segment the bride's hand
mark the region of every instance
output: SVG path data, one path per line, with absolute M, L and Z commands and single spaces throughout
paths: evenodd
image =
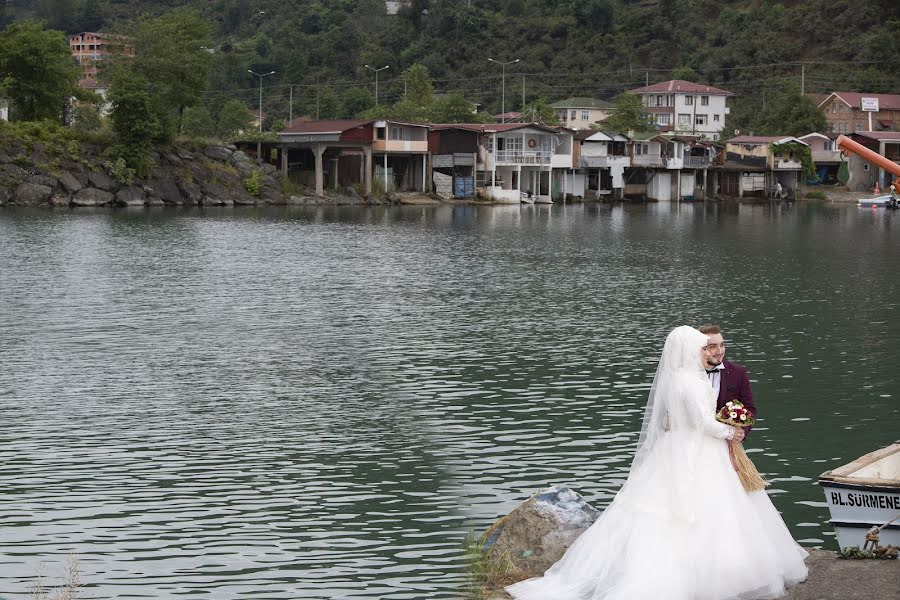
M 737 426 L 733 426 L 734 431 L 732 441 L 737 442 L 742 442 L 745 437 L 745 432 L 742 427 Z

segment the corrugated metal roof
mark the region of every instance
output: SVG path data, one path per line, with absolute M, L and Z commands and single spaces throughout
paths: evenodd
M 324 133 L 338 133 L 373 123 L 375 120 L 306 120 L 296 119 L 286 125 L 285 129 L 279 133 L 296 133 L 301 134 Z
M 713 95 L 732 95 L 734 93 L 711 86 L 695 83 L 683 80 L 668 80 L 670 81 L 660 82 L 643 87 L 630 90 L 633 93 L 664 93 L 668 92 L 683 93 L 699 93 Z

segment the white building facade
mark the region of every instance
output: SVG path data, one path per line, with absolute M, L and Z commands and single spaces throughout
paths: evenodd
M 670 80 L 631 90 L 631 92 L 641 97 L 642 103 L 658 129 L 663 132 L 673 132 L 685 135 L 694 135 L 707 140 L 718 140 L 730 110 L 727 104 L 727 99 L 732 93 L 715 87 L 679 80 Z

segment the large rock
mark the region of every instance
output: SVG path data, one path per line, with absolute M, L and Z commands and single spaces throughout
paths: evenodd
M 291 205 L 306 206 L 315 206 L 319 204 L 319 199 L 313 196 L 301 196 L 293 195 L 288 198 L 287 203 Z
M 277 171 L 277 167 L 270 163 L 263 163 L 260 168 L 264 175 L 271 175 Z
M 129 186 L 119 190 L 115 195 L 115 203 L 121 206 L 141 206 L 145 204 L 146 200 L 144 191 L 141 187 L 133 186 Z
M 13 163 L 4 163 L 0 165 L 0 182 L 11 186 L 15 186 L 25 181 L 29 174 L 26 170 Z
M 36 174 L 29 177 L 28 182 L 49 187 L 52 189 L 56 187 L 58 183 L 57 178 L 49 175 Z
M 201 187 L 198 184 L 180 181 L 178 185 L 183 197 L 185 198 L 185 203 L 190 204 L 199 204 L 203 196 Z
M 170 205 L 182 205 L 184 200 L 176 182 L 170 179 L 152 180 L 150 184 L 154 192 L 153 195 L 161 199 L 163 203 Z
M 52 187 L 31 183 L 21 183 L 15 190 L 13 197 L 13 202 L 17 204 L 26 206 L 43 204 L 49 201 L 52 195 Z
M 577 493 L 566 487 L 551 487 L 537 493 L 506 516 L 497 521 L 483 536 L 483 549 L 495 560 L 509 561 L 522 572 L 524 578 L 542 575 L 550 566 L 560 559 L 566 550 L 599 516 L 600 512 L 592 507 Z
M 218 146 L 207 146 L 203 152 L 210 158 L 220 161 L 227 161 L 232 154 L 232 151 L 224 147 Z
M 202 198 L 201 203 L 206 206 L 216 205 L 217 206 L 231 204 L 231 192 L 223 186 L 216 183 L 207 183 L 204 187 L 204 194 Z
M 118 185 L 103 171 L 89 171 L 87 174 L 88 182 L 91 187 L 106 191 L 114 191 Z
M 58 178 L 60 184 L 67 193 L 74 194 L 80 190 L 85 186 L 73 174 L 67 171 L 63 171 Z
M 9 199 L 10 199 L 11 195 L 8 189 L 4 186 L 0 186 L 0 206 L 3 206 L 8 203 Z
M 104 206 L 113 202 L 114 196 L 111 192 L 95 188 L 84 188 L 76 193 L 71 200 L 71 204 L 75 206 Z

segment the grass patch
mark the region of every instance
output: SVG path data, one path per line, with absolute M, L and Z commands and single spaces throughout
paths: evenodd
M 465 600 L 487 600 L 498 595 L 502 595 L 503 588 L 525 578 L 525 573 L 514 564 L 508 554 L 496 558 L 483 549 L 485 536 L 476 538 L 474 532 L 467 535 L 464 541 L 464 551 L 466 560 L 467 578 L 465 593 Z
M 809 190 L 804 193 L 804 198 L 808 199 L 827 200 L 827 194 L 823 190 L 815 189 L 813 190 Z
M 52 594 L 44 587 L 44 583 L 42 578 L 39 574 L 31 585 L 31 600 L 75 600 L 78 596 L 81 590 L 81 584 L 79 572 L 79 562 L 76 554 L 68 554 L 64 575 L 64 580 L 61 585 L 55 588 Z

